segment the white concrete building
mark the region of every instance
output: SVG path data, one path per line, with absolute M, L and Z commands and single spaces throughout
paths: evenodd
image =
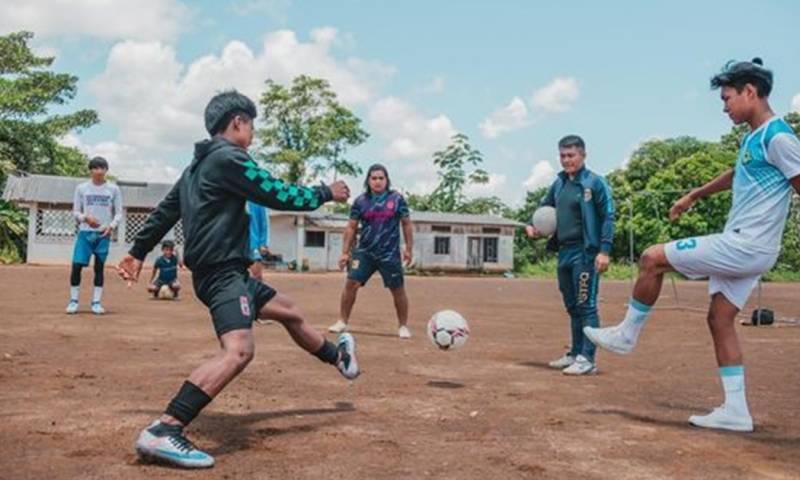
M 514 231 L 522 224 L 496 216 L 458 214 L 431 212 L 412 212 L 411 217 L 414 224 L 414 269 L 421 270 L 503 272 L 513 268 L 513 245 Z M 77 226 L 71 214 L 73 194 L 76 185 L 87 179 L 38 175 L 9 176 L 2 197 L 29 211 L 27 262 L 32 263 L 67 263 L 71 261 L 73 244 Z M 284 261 L 307 265 L 310 270 L 335 270 L 341 253 L 343 232 L 347 223 L 347 215 L 330 213 L 323 210 L 312 212 L 282 212 L 270 210 L 270 249 L 273 254 L 281 255 Z M 172 187 L 168 184 L 119 181 L 125 213 L 119 226 L 112 239 L 109 262 L 115 262 L 127 252 L 149 213 Z M 176 241 L 180 250 L 183 244 L 183 233 L 180 221 L 168 235 Z

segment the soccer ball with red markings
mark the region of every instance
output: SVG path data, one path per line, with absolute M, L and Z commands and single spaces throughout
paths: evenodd
M 464 346 L 470 334 L 469 327 L 466 320 L 459 313 L 452 310 L 443 310 L 433 315 L 428 323 L 427 330 L 429 338 L 439 349 L 446 350 L 456 349 Z

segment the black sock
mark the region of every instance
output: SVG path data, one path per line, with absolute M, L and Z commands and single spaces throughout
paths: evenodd
M 94 269 L 94 286 L 98 287 L 102 287 L 104 283 L 104 262 L 99 262 L 95 256 Z
M 313 354 L 322 361 L 330 364 L 334 365 L 338 362 L 339 358 L 339 350 L 336 345 L 329 341 L 330 340 L 325 339 L 323 344 L 321 348 Z M 344 350 L 342 353 L 345 354 Z
M 81 271 L 83 267 L 82 265 L 75 263 L 72 264 L 70 279 L 70 284 L 72 287 L 76 287 L 80 285 L 81 277 Z
M 211 402 L 212 398 L 201 389 L 189 381 L 185 381 L 177 394 L 171 401 L 165 411 L 165 414 L 172 416 L 181 422 L 184 426 L 189 424 L 200 412 L 203 408 Z
M 148 428 L 148 431 L 155 436 L 160 437 L 173 435 L 180 434 L 183 429 L 183 425 L 173 425 L 164 423 L 160 421 L 153 426 Z

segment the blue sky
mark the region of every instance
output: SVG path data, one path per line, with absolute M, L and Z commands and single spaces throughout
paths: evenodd
M 716 94 L 708 89 L 708 79 L 729 59 L 748 59 L 758 54 L 775 73 L 776 83 L 771 102 L 778 114 L 800 108 L 800 45 L 794 41 L 800 4 L 788 1 L 736 2 L 570 2 L 570 6 L 536 2 L 425 2 L 246 0 L 219 2 L 146 1 L 131 3 L 75 0 L 69 5 L 33 0 L 24 9 L 0 4 L 0 32 L 29 29 L 37 33 L 36 48 L 57 57 L 56 68 L 80 76 L 78 99 L 69 106 L 96 108 L 103 124 L 64 140 L 92 154 L 105 154 L 122 178 L 170 181 L 190 158 L 192 141 L 202 138 L 202 103 L 218 90 L 233 87 L 257 96 L 266 77 L 285 82 L 302 72 L 327 78 L 342 98 L 362 119 L 372 138 L 351 153 L 364 166 L 378 160 L 388 166 L 397 185 L 409 191 L 425 191 L 435 183 L 430 157 L 454 132 L 464 132 L 482 152 L 493 182 L 471 194 L 496 194 L 513 203 L 521 200 L 526 189 L 547 183 L 558 166 L 555 144 L 566 133 L 579 133 L 587 141 L 590 166 L 603 174 L 619 166 L 643 139 L 687 135 L 714 140 L 731 127 Z

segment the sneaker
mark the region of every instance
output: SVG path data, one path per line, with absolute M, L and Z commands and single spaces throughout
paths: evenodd
M 569 366 L 562 370 L 562 373 L 566 375 L 572 375 L 576 376 L 581 375 L 591 375 L 597 373 L 597 369 L 595 364 L 582 355 L 578 355 L 573 363 Z
M 331 325 L 328 329 L 329 332 L 334 333 L 342 333 L 347 331 L 348 329 L 348 324 L 342 321 L 343 320 L 338 320 L 335 324 Z
M 744 432 L 753 432 L 753 423 L 752 418 L 748 413 L 742 414 L 734 412 L 723 404 L 706 415 L 693 415 L 689 417 L 689 421 L 692 425 L 705 428 L 720 429 Z
M 76 314 L 78 310 L 78 301 L 72 300 L 71 299 L 66 309 L 66 313 L 69 314 Z
M 339 370 L 344 377 L 351 380 L 356 378 L 360 373 L 355 354 L 355 341 L 353 336 L 348 333 L 343 333 L 338 337 L 337 344 L 337 348 L 339 352 L 339 359 L 336 365 Z
M 594 344 L 612 352 L 623 355 L 631 353 L 634 349 L 636 345 L 636 339 L 628 339 L 623 333 L 618 324 L 617 326 L 602 328 L 584 327 L 583 332 Z
M 102 315 L 106 313 L 100 302 L 92 302 L 91 307 L 91 311 L 96 315 Z
M 555 360 L 548 363 L 548 365 L 550 368 L 562 370 L 567 367 L 571 366 L 575 361 L 575 357 L 567 353 Z
M 214 458 L 205 452 L 197 449 L 195 445 L 184 436 L 182 428 L 178 427 L 165 426 L 157 420 L 141 432 L 135 444 L 135 448 L 139 456 L 147 460 L 159 462 L 164 462 L 186 468 L 207 468 L 214 466 Z M 152 432 L 160 427 L 167 427 L 170 431 L 160 434 Z
M 404 325 L 399 327 L 398 331 L 398 335 L 400 339 L 410 339 L 412 335 L 409 328 Z

